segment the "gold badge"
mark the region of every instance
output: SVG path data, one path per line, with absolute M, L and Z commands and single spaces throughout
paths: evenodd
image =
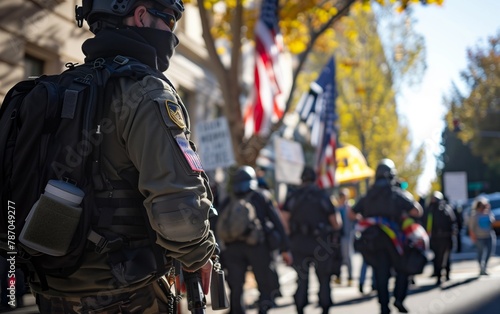
M 184 119 L 183 114 L 179 106 L 179 105 L 176 104 L 168 100 L 166 100 L 166 106 L 168 114 L 171 119 L 178 127 L 182 129 L 186 128 L 186 125 Z

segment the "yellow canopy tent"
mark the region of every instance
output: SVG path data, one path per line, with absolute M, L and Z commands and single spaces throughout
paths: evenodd
M 336 149 L 336 160 L 337 164 L 336 173 L 336 179 L 339 184 L 351 183 L 359 181 L 365 179 L 373 177 L 374 173 L 374 170 L 367 166 L 366 160 L 359 149 L 354 146 L 346 143 L 343 147 Z

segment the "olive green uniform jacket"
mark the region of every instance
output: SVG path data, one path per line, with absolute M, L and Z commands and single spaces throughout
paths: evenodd
M 186 270 L 196 270 L 205 264 L 215 251 L 215 239 L 209 227 L 208 219 L 212 196 L 198 156 L 189 141 L 189 120 L 186 109 L 171 86 L 159 77 L 148 75 L 138 81 L 132 78 L 120 78 L 108 85 L 106 93 L 112 93 L 104 107 L 104 118 L 101 125 L 101 131 L 104 136 L 101 147 L 103 171 L 109 180 L 123 180 L 120 174 L 131 169 L 136 169 L 138 173 L 138 190 L 145 198 L 144 203 L 150 225 L 156 232 L 156 243 L 167 250 L 167 254 L 181 262 Z M 60 296 L 83 296 L 104 293 L 116 293 L 129 291 L 152 282 L 154 277 L 150 276 L 133 283 L 120 283 L 113 277 L 108 261 L 107 254 L 98 254 L 90 249 L 85 253 L 83 266 L 68 278 L 47 277 L 50 290 L 41 292 L 40 287 L 35 281 L 31 288 L 45 295 Z M 114 35 L 114 42 L 121 40 Z M 136 47 L 144 43 L 134 43 Z M 143 55 L 145 49 L 139 49 Z

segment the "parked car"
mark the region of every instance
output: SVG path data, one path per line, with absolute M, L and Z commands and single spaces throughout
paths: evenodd
M 496 221 L 493 223 L 493 227 L 496 233 L 496 234 L 500 234 L 500 192 L 497 192 L 489 194 L 480 194 L 489 200 L 491 210 L 495 217 Z M 465 234 L 468 235 L 468 223 L 471 212 L 471 207 L 474 199 L 470 199 L 467 203 L 462 212 L 464 224 L 464 228 L 466 232 Z

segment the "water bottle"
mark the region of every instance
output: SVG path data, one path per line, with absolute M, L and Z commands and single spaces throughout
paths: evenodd
M 69 246 L 77 229 L 82 210 L 80 205 L 84 196 L 84 192 L 79 188 L 67 182 L 56 180 L 50 180 L 45 187 L 45 191 L 37 202 L 33 206 L 28 215 L 24 226 L 19 237 L 20 242 L 29 248 L 39 252 L 53 256 L 62 256 L 68 253 Z

